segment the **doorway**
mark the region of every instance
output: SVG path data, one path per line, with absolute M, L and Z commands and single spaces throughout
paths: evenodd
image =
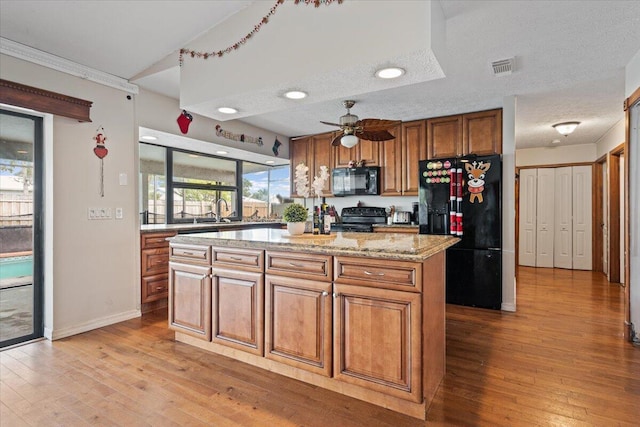
M 0 316 L 0 347 L 5 347 L 38 338 L 43 337 L 43 259 L 42 255 L 43 171 L 43 118 L 22 113 L 0 109 L 0 243 Z

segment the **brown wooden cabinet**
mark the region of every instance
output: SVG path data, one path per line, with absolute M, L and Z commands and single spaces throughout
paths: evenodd
M 462 135 L 463 131 L 462 122 L 463 124 L 462 115 L 449 116 L 430 119 L 426 121 L 427 131 L 427 158 L 457 157 L 463 154 Z
M 263 337 L 264 323 L 263 299 L 264 277 L 262 273 L 247 272 L 234 270 L 218 269 L 214 267 L 212 271 L 213 278 L 212 291 L 212 342 L 238 349 L 262 356 L 264 339 Z
M 473 154 L 481 155 L 498 154 L 502 153 L 502 108 L 484 111 L 437 118 L 427 120 L 427 155 L 429 159 L 435 158 L 452 157 Z
M 332 310 L 331 297 L 332 283 L 315 280 L 307 280 L 266 274 L 265 323 L 265 354 L 267 358 L 328 377 L 331 376 Z
M 160 232 L 156 233 L 141 233 L 141 310 L 144 313 L 159 308 L 166 307 L 168 294 L 168 275 L 169 253 L 169 242 L 165 239 L 175 236 L 176 232 Z
M 360 139 L 357 145 L 351 148 L 348 148 L 341 145 L 333 147 L 333 168 L 344 167 L 348 167 L 350 161 L 359 162 L 357 161 L 362 161 L 365 166 L 380 166 L 380 146 L 386 142 L 380 142 L 364 140 Z
M 380 150 L 382 171 L 381 184 L 381 196 L 413 196 L 418 195 L 419 184 L 418 177 L 418 160 L 426 158 L 426 122 L 421 120 L 403 123 L 395 129 L 394 135 L 398 135 L 395 140 L 381 142 Z
M 421 294 L 417 293 L 339 284 L 335 283 L 334 288 L 334 379 L 361 386 L 390 395 L 418 402 L 422 402 Z
M 464 154 L 476 154 L 480 155 L 497 154 L 502 153 L 502 109 L 497 109 L 466 114 L 463 115 L 463 150 Z
M 207 341 L 211 341 L 211 271 L 210 267 L 169 262 L 169 328 Z
M 320 170 L 320 166 L 327 166 L 330 174 L 333 163 L 331 142 L 333 138 L 333 133 L 326 133 L 300 138 L 291 141 L 290 149 L 291 153 L 290 175 L 291 183 L 291 197 L 297 197 L 295 185 L 295 174 L 296 166 L 302 162 L 309 167 L 309 185 L 313 182 L 314 176 L 319 176 Z M 328 179 L 323 190 L 326 196 L 331 196 L 331 179 Z

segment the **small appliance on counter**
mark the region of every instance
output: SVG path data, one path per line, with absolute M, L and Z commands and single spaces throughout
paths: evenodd
M 419 229 L 421 234 L 450 234 L 458 237 L 462 240 L 447 250 L 446 259 L 446 303 L 494 309 L 500 309 L 502 300 L 502 274 L 501 159 L 499 155 L 423 160 L 419 162 Z
M 386 212 L 385 208 L 375 207 L 344 207 L 341 212 L 341 223 L 331 223 L 331 231 L 358 232 L 373 232 L 373 224 L 385 224 L 386 220 Z
M 393 224 L 410 224 L 411 222 L 411 212 L 407 211 L 395 211 L 393 215 L 393 221 L 392 219 Z

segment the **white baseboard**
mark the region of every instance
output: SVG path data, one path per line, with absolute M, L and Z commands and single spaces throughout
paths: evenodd
M 77 325 L 55 330 L 45 329 L 44 334 L 47 339 L 52 340 L 57 340 L 81 333 L 124 321 L 141 316 L 141 311 L 138 309 L 96 319 Z
M 514 312 L 516 311 L 516 307 L 515 304 L 511 303 L 502 303 L 501 306 L 501 310 L 504 311 Z

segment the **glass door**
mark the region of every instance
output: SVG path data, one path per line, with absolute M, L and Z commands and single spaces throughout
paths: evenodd
M 41 221 L 43 193 L 43 164 L 42 118 L 0 109 L 0 347 L 6 347 L 43 336 L 42 265 L 42 236 Z

